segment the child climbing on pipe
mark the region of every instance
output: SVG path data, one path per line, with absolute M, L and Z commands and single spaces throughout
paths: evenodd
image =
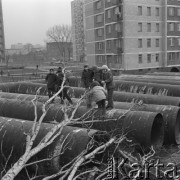
M 91 89 L 90 90 L 87 94 L 87 104 L 88 106 L 91 102 L 91 104 L 95 102 L 98 106 L 98 109 L 102 110 L 102 115 L 105 115 L 106 109 L 106 99 L 107 93 L 105 89 L 98 83 L 100 82 L 94 81 L 93 81 L 91 85 Z

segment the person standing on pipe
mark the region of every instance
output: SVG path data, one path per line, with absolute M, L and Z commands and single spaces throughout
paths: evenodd
M 66 98 L 69 102 L 70 104 L 74 104 L 73 103 L 69 95 L 68 94 L 69 87 L 64 87 L 63 88 L 63 89 L 59 94 L 59 96 L 61 100 L 61 104 L 64 104 L 64 99 Z M 58 89 L 56 90 L 60 90 L 62 84 L 64 79 L 64 74 L 61 67 L 59 67 L 56 73 L 58 78 L 57 83 Z M 67 78 L 64 83 L 64 86 L 66 86 L 68 83 L 68 78 Z
M 93 81 L 91 85 L 91 88 L 89 92 L 88 93 L 88 101 L 90 101 L 86 104 L 92 104 L 94 102 L 98 105 L 98 109 L 101 110 L 102 110 L 102 115 L 105 115 L 106 109 L 106 96 L 107 94 L 105 89 L 101 86 L 100 86 L 99 82 L 95 81 Z
M 58 78 L 56 74 L 54 73 L 54 69 L 50 69 L 49 71 L 49 75 L 48 73 L 45 79 L 47 84 L 47 86 L 49 99 L 53 96 L 56 91 L 56 85 Z M 51 102 L 53 103 L 54 102 L 54 98 Z
M 114 86 L 113 79 L 113 75 L 111 71 L 108 67 L 107 65 L 103 65 L 101 69 L 102 69 L 101 80 L 101 85 L 102 83 L 105 88 L 106 86 L 107 92 L 107 96 L 108 104 L 106 108 L 107 109 L 113 109 L 114 105 L 113 100 L 113 96 Z
M 90 90 L 89 89 L 93 80 L 94 73 L 93 72 L 89 67 L 88 65 L 84 65 L 84 69 L 82 73 L 81 79 L 82 85 L 85 89 L 86 87 L 86 90 Z

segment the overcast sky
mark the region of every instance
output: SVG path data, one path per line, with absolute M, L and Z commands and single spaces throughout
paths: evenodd
M 6 48 L 10 48 L 11 44 L 21 43 L 26 44 L 24 43 L 40 44 L 44 44 L 44 42 L 47 38 L 46 35 L 46 31 L 51 27 L 55 25 L 64 24 L 71 24 L 71 0 L 2 0 L 3 14 L 4 23 L 5 37 Z

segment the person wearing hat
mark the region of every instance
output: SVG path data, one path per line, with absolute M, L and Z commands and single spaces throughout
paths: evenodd
M 48 73 L 45 79 L 47 84 L 48 94 L 49 98 L 51 98 L 56 91 L 56 85 L 58 78 L 56 74 L 54 73 L 54 69 L 50 69 L 49 71 L 49 75 Z M 51 102 L 53 103 L 54 102 L 54 98 Z
M 81 80 L 83 87 L 86 87 L 84 88 L 89 89 L 91 84 L 93 80 L 93 76 L 94 74 L 92 70 L 90 70 L 88 65 L 84 65 L 84 69 L 82 73 Z
M 113 109 L 114 105 L 113 100 L 113 96 L 114 86 L 113 79 L 113 75 L 110 69 L 109 69 L 107 65 L 103 65 L 101 69 L 102 69 L 101 80 L 101 85 L 102 83 L 104 87 L 105 86 L 107 90 L 107 96 L 108 104 L 106 108 L 107 109 Z
M 68 100 L 70 104 L 74 104 L 73 103 L 69 95 L 68 94 L 69 87 L 67 87 L 68 82 L 68 78 L 67 77 L 64 83 L 64 86 L 62 90 L 59 94 L 60 100 L 61 98 L 61 103 L 64 104 L 64 99 L 67 99 Z M 56 73 L 58 78 L 57 80 L 57 84 L 58 88 L 57 90 L 60 90 L 61 87 L 64 79 L 64 74 L 61 67 L 59 67 Z
M 105 89 L 101 86 L 100 86 L 99 82 L 95 81 L 93 81 L 91 85 L 91 89 L 90 90 L 87 94 L 88 95 L 88 99 L 92 105 L 93 101 L 94 102 L 97 104 L 99 109 L 102 110 L 102 114 L 104 115 L 105 114 L 106 106 L 106 96 L 107 94 Z M 88 103 L 89 105 L 89 102 Z

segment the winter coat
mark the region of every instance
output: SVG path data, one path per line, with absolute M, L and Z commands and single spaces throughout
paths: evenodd
M 58 79 L 56 74 L 49 74 L 51 73 L 47 74 L 46 78 L 45 79 L 47 83 L 47 88 L 50 89 L 55 89 L 55 85 L 56 85 Z
M 106 84 L 106 88 L 109 89 L 113 89 L 114 87 L 113 79 L 113 75 L 111 71 L 109 70 L 106 72 L 101 74 L 101 79 L 103 82 L 104 80 Z
M 57 75 L 57 84 L 60 88 L 64 79 L 64 75 L 63 72 L 58 72 Z M 64 83 L 64 86 L 68 84 L 69 83 L 69 79 L 67 77 Z
M 105 89 L 103 87 L 99 86 L 96 86 L 94 87 L 90 90 L 88 94 L 89 100 L 89 101 L 94 102 L 98 102 L 104 99 L 106 99 L 106 94 L 107 94 Z
M 93 76 L 94 74 L 92 70 L 89 69 L 86 71 L 87 70 L 83 70 L 81 80 L 83 84 L 83 85 L 85 88 L 89 88 L 93 80 Z

